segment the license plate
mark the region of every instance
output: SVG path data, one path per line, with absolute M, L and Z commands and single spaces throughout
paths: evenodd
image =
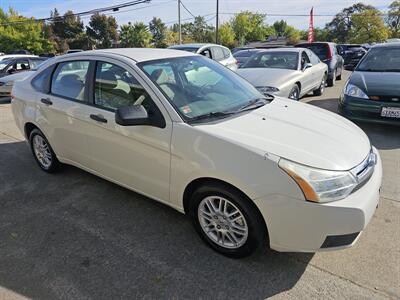
M 390 107 L 383 107 L 381 112 L 381 116 L 383 117 L 396 118 L 400 118 L 400 108 Z

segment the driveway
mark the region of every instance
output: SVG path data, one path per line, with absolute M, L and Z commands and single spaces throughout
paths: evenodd
M 400 298 L 400 129 L 394 127 L 360 124 L 383 156 L 384 176 L 380 205 L 373 219 L 354 248 L 342 251 L 313 254 L 279 253 L 266 249 L 248 258 L 240 260 L 229 259 L 215 253 L 198 238 L 187 218 L 174 210 L 73 167 L 66 167 L 58 174 L 50 175 L 38 170 L 29 149 L 14 125 L 8 102 L 0 105 L 0 299 L 130 299 L 134 298 L 155 299 L 163 298 L 174 299 L 316 299 L 389 299 Z M 322 97 L 307 97 L 301 100 L 336 112 L 337 100 L 346 79 L 333 88 L 328 88 Z

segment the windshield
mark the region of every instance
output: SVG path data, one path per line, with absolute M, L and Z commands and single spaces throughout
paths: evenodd
M 298 70 L 298 52 L 273 52 L 264 52 L 255 54 L 248 60 L 246 64 L 241 67 L 243 68 L 272 68 L 283 69 Z
M 140 63 L 138 65 L 146 74 L 159 88 L 182 117 L 187 121 L 203 115 L 230 112 L 239 109 L 255 99 L 264 98 L 252 85 L 225 67 L 214 61 L 201 56 L 192 56 L 188 57 L 182 57 L 165 59 Z
M 4 61 L 0 61 L 0 71 L 2 71 L 10 64 L 11 60 L 2 60 Z
M 381 47 L 379 48 L 371 49 L 365 56 L 365 57 L 360 63 L 356 69 L 356 71 L 382 72 L 400 72 L 400 47 L 396 48 Z

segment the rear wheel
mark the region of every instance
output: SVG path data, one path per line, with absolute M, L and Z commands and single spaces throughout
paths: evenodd
M 248 201 L 243 195 L 231 187 L 217 184 L 211 184 L 199 188 L 192 195 L 190 206 L 190 212 L 193 223 L 196 230 L 205 242 L 212 248 L 218 252 L 226 256 L 236 258 L 244 257 L 250 255 L 261 245 L 266 241 L 267 234 L 265 225 L 259 212 Z
M 293 100 L 298 101 L 300 97 L 300 90 L 298 85 L 295 85 L 291 90 L 289 94 L 289 97 L 288 98 Z
M 321 81 L 319 88 L 313 91 L 313 95 L 316 96 L 321 96 L 324 92 L 326 84 L 326 75 L 324 75 Z
M 330 77 L 327 81 L 329 87 L 333 87 L 336 83 L 336 77 L 337 71 L 335 70 L 333 75 L 331 79 Z
M 55 172 L 58 168 L 60 164 L 58 160 L 47 139 L 39 129 L 35 129 L 30 133 L 29 140 L 32 152 L 36 161 L 42 170 L 47 171 L 45 172 L 51 173 Z
M 342 70 L 341 68 L 341 73 L 340 74 L 336 76 L 336 80 L 341 80 L 342 78 Z

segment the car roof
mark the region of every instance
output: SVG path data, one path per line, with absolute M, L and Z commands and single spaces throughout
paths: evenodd
M 206 46 L 219 46 L 223 47 L 223 46 L 215 44 L 209 43 L 187 43 L 189 44 L 184 44 L 174 45 L 169 47 L 170 49 L 182 47 L 191 48 L 200 48 Z
M 197 55 L 192 53 L 178 50 L 170 49 L 146 48 L 116 48 L 112 49 L 106 49 L 87 51 L 68 54 L 62 56 L 63 58 L 67 57 L 86 56 L 90 56 L 94 55 L 103 54 L 117 55 L 129 58 L 137 62 L 142 62 L 147 61 L 167 58 L 182 57 L 192 56 Z
M 377 48 L 400 48 L 400 42 L 393 42 L 391 43 L 387 43 L 377 44 L 373 46 L 372 45 L 372 49 Z
M 303 50 L 306 50 L 306 48 L 302 48 L 298 47 L 297 48 L 291 47 L 283 47 L 279 48 L 263 49 L 259 48 L 259 49 L 264 52 L 297 52 L 297 53 Z

